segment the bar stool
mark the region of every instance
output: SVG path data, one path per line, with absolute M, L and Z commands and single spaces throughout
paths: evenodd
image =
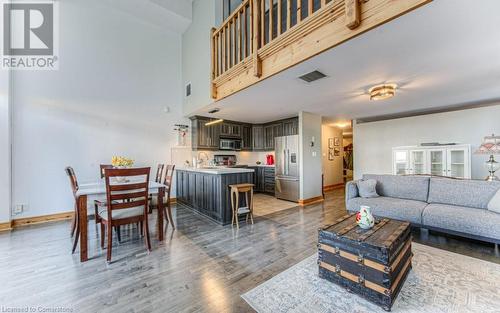
M 232 224 L 236 223 L 237 228 L 239 229 L 239 223 L 238 216 L 246 213 L 246 221 L 248 224 L 248 217 L 250 217 L 252 224 L 254 224 L 253 217 L 253 190 L 254 184 L 245 183 L 241 184 L 229 185 L 230 189 L 231 202 L 232 210 Z M 240 193 L 244 193 L 246 201 L 246 206 L 240 208 L 239 195 Z

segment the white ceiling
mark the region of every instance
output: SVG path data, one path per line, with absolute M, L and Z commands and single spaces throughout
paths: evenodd
M 201 109 L 197 114 L 207 115 L 209 109 L 216 107 L 221 109 L 214 117 L 252 122 L 264 122 L 295 115 L 301 110 L 320 114 L 328 122 L 385 115 L 418 110 L 427 110 L 500 98 L 500 5 L 498 0 L 436 0 L 431 3 L 300 64 L 220 101 Z M 365 92 L 373 85 L 385 82 L 396 83 L 399 87 L 394 98 L 383 101 L 370 101 Z M 329 76 L 310 84 L 300 81 L 296 77 L 313 70 L 319 70 Z
M 104 4 L 108 4 L 114 8 L 131 15 L 145 22 L 158 27 L 162 29 L 172 31 L 181 34 L 189 27 L 192 19 L 192 0 L 102 0 Z

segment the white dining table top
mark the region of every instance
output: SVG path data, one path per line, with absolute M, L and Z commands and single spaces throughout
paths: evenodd
M 88 195 L 105 195 L 106 193 L 106 186 L 104 181 L 100 181 L 100 182 L 91 183 L 87 183 L 79 185 L 79 189 L 76 193 L 77 196 Z M 165 185 L 157 182 L 151 181 L 149 181 L 149 193 L 157 193 L 159 188 L 163 187 L 167 187 Z M 128 183 L 137 183 L 137 181 L 131 181 Z

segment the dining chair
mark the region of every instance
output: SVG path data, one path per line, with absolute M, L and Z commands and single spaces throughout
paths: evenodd
M 148 223 L 148 198 L 149 193 L 148 186 L 149 182 L 150 168 L 119 169 L 106 169 L 105 173 L 106 195 L 107 206 L 100 209 L 99 213 L 101 229 L 101 247 L 104 248 L 105 234 L 107 235 L 107 262 L 111 262 L 112 248 L 112 228 L 129 224 L 140 223 L 143 228 L 142 233 L 145 238 L 145 242 L 148 252 L 151 251 L 151 246 Z M 131 178 L 125 183 L 121 183 L 117 182 L 116 177 Z
M 165 197 L 164 196 L 165 205 L 163 206 L 164 210 L 164 215 L 168 223 L 169 221 L 172 226 L 174 230 L 175 229 L 175 225 L 172 217 L 171 206 L 171 194 L 175 165 L 167 165 L 166 167 L 165 174 L 165 178 L 163 184 L 166 186 Z M 168 217 L 167 219 L 167 215 L 168 213 Z
M 163 170 L 165 166 L 164 164 L 158 164 L 156 173 L 155 182 L 160 183 L 161 183 L 162 178 L 163 174 Z M 153 201 L 153 196 L 151 193 L 149 196 L 149 204 L 150 202 L 149 211 L 150 215 L 152 212 L 152 210 L 155 205 L 155 204 Z
M 72 249 L 72 253 L 74 253 L 79 239 L 80 234 L 80 230 L 78 216 L 78 204 L 77 206 L 78 201 L 76 194 L 79 188 L 77 179 L 73 168 L 69 166 L 64 169 L 69 179 L 74 199 L 74 215 L 72 219 L 71 234 L 72 238 L 74 235 L 74 239 Z

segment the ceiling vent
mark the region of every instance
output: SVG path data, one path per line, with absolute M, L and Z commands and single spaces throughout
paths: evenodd
M 327 77 L 326 75 L 316 70 L 315 71 L 308 73 L 299 77 L 299 79 L 300 79 L 308 83 Z

